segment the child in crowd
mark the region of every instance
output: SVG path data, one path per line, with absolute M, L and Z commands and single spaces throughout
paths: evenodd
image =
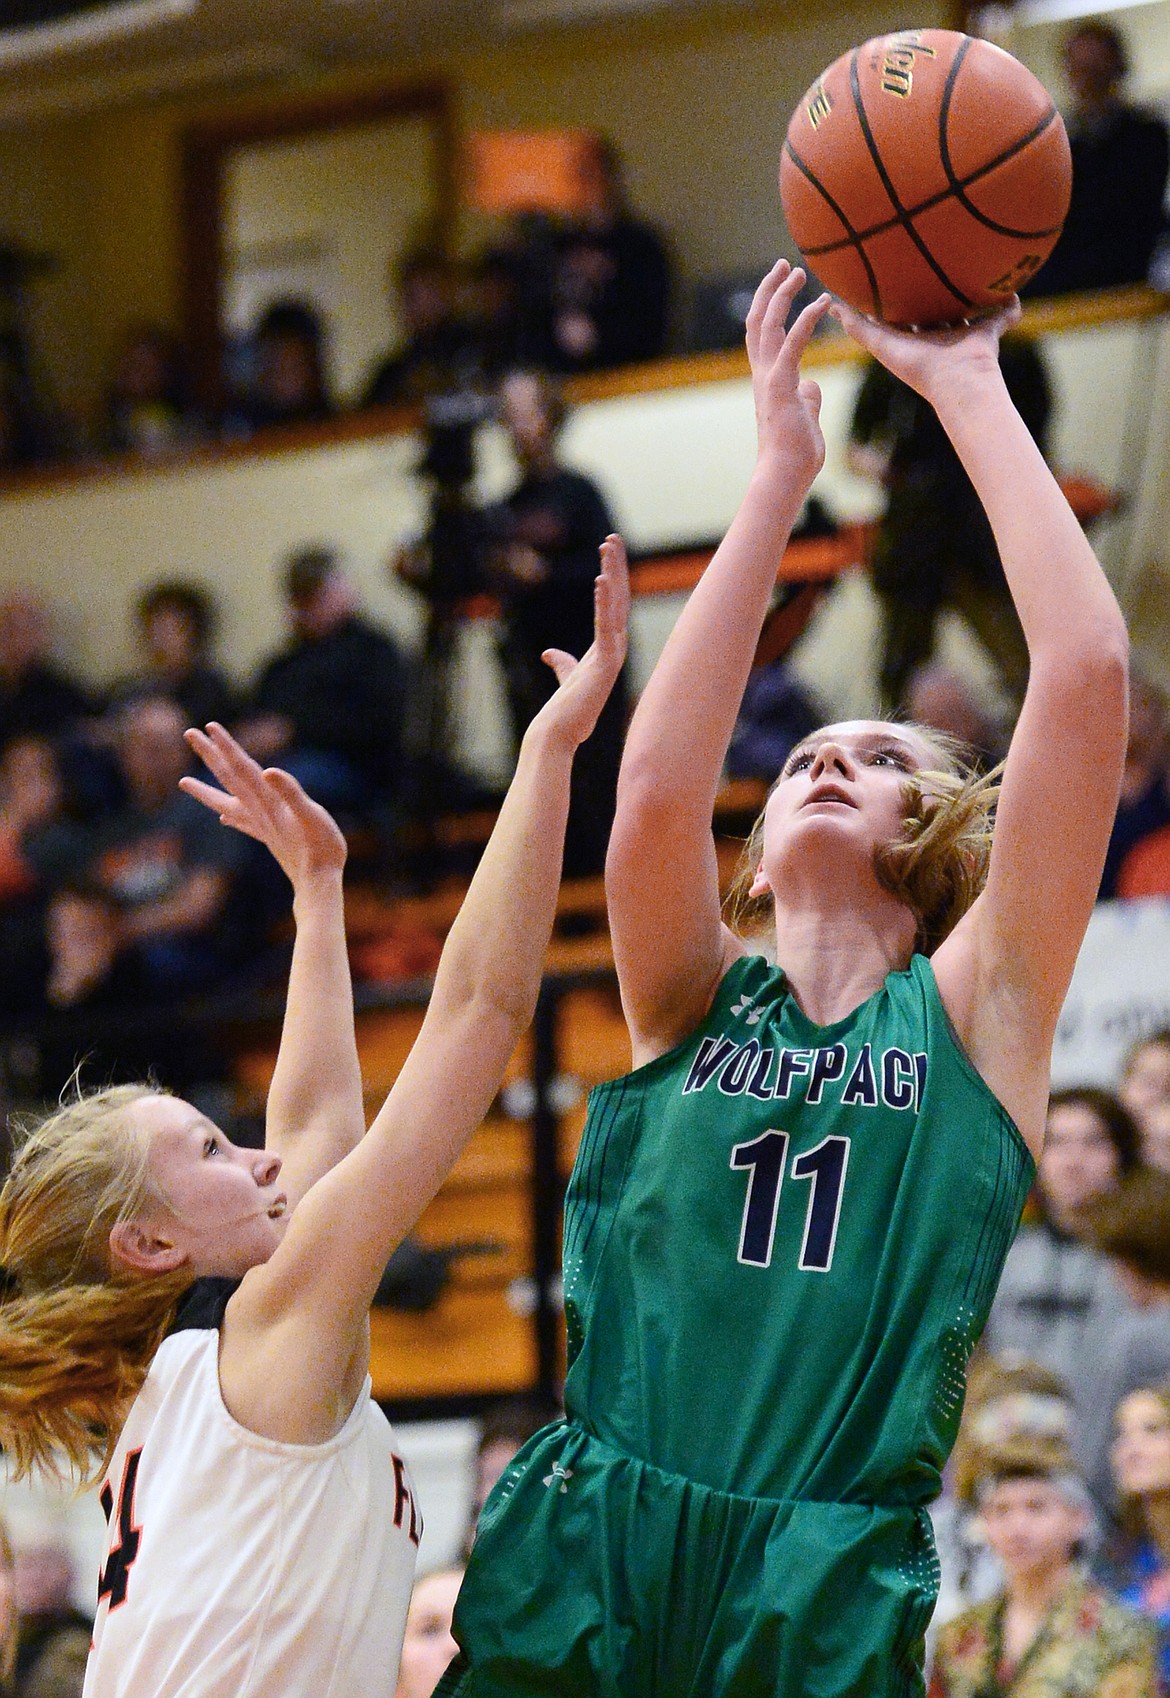
M 1002 1565 L 1005 1585 L 994 1597 L 957 1617 L 941 1629 L 933 1661 L 928 1698 L 1081 1698 L 1085 1694 L 1156 1698 L 1154 1631 L 1134 1612 L 1120 1605 L 1090 1580 L 1079 1562 L 1094 1522 L 1087 1489 L 1060 1448 L 1031 1445 L 993 1457 L 979 1487 L 979 1510 L 986 1538 Z

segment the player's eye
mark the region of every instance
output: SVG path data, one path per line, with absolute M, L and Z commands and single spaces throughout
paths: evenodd
M 792 754 L 786 764 L 784 770 L 785 777 L 811 766 L 813 759 L 813 752 L 809 750 L 799 750 Z
M 904 771 L 912 771 L 913 767 L 911 760 L 904 750 L 894 747 L 876 749 L 871 756 L 871 764 L 884 765 L 893 765 Z
M 210 1156 L 220 1152 L 220 1145 L 218 1140 L 214 1137 L 209 1137 L 204 1140 L 203 1151 L 204 1156 Z

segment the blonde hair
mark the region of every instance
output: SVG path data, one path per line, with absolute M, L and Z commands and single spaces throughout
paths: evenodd
M 986 774 L 979 771 L 959 741 L 907 722 L 891 728 L 915 733 L 926 744 L 938 765 L 907 775 L 903 788 L 905 811 L 902 835 L 875 851 L 875 872 L 883 887 L 908 905 L 918 919 L 914 950 L 929 956 L 940 945 L 975 901 L 986 881 L 992 840 L 992 821 L 1003 765 Z M 744 846 L 726 899 L 727 918 L 733 930 L 745 935 L 765 930 L 774 913 L 770 894 L 750 894 L 762 854 L 765 809 L 757 819 Z
M 61 1475 L 63 1458 L 84 1481 L 107 1467 L 120 1428 L 192 1275 L 187 1269 L 149 1276 L 112 1262 L 109 1249 L 110 1229 L 160 1200 L 148 1175 L 149 1142 L 127 1112 L 140 1101 L 166 1093 L 143 1084 L 80 1092 L 23 1134 L 0 1195 L 0 1260 L 9 1290 L 0 1302 L 0 1446 L 14 1458 L 18 1477 L 37 1467 Z

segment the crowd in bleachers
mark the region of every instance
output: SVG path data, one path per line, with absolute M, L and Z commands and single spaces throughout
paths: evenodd
M 183 342 L 173 331 L 152 322 L 127 326 L 114 355 L 96 418 L 61 420 L 39 395 L 29 373 L 33 364 L 17 330 L 0 350 L 0 470 L 110 455 L 154 460 L 214 441 L 240 441 L 273 427 L 324 423 L 347 412 L 422 401 L 437 394 L 489 393 L 504 372 L 520 364 L 562 374 L 598 371 L 658 357 L 668 346 L 674 277 L 668 245 L 653 225 L 630 210 L 620 160 L 607 139 L 598 134 L 588 155 L 590 178 L 582 206 L 571 212 L 522 210 L 502 223 L 498 238 L 470 257 L 456 258 L 435 238 L 390 258 L 388 282 L 400 339 L 376 359 L 354 396 L 340 397 L 331 372 L 331 326 L 309 299 L 279 295 L 264 306 L 244 333 L 229 340 L 222 373 L 198 384 Z

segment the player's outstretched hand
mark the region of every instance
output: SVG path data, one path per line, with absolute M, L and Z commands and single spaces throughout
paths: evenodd
M 998 312 L 956 326 L 910 330 L 898 329 L 869 318 L 841 301 L 834 300 L 830 311 L 851 337 L 900 379 L 933 404 L 943 387 L 969 376 L 998 372 L 998 347 L 1001 336 L 1019 320 L 1021 309 L 1017 296 Z
M 223 823 L 266 845 L 295 888 L 318 874 L 341 871 L 346 857 L 346 840 L 330 814 L 306 794 L 298 781 L 280 768 L 261 768 L 221 725 L 212 721 L 205 730 L 191 729 L 185 733 L 187 742 L 219 782 L 223 789 L 189 775 L 180 780 L 180 788 L 217 814 Z
M 804 271 L 781 258 L 758 286 L 746 323 L 747 347 L 752 373 L 760 459 L 778 458 L 809 484 L 824 462 L 825 446 L 819 423 L 821 392 L 814 380 L 800 377 L 800 362 L 816 327 L 830 306 L 831 297 L 824 293 L 800 312 L 789 328 L 788 321 L 794 301 L 807 279 Z
M 630 597 L 627 557 L 621 537 L 611 534 L 600 548 L 600 571 L 594 585 L 594 642 L 579 661 L 563 650 L 547 649 L 542 657 L 555 673 L 560 687 L 539 712 L 538 721 L 559 732 L 574 749 L 590 735 L 623 665 L 627 653 Z

